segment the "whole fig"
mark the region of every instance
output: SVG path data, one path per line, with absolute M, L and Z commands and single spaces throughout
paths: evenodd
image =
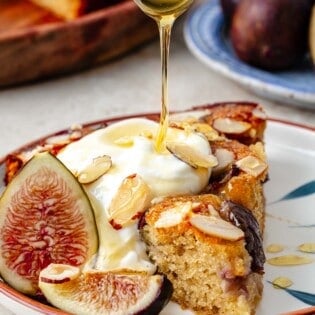
M 258 67 L 269 70 L 279 70 L 289 68 L 302 59 L 307 50 L 307 40 L 310 17 L 311 12 L 312 0 L 242 0 L 237 7 L 233 17 L 230 32 L 231 41 L 235 51 L 239 58 L 245 62 Z
M 225 20 L 226 25 L 229 26 L 232 20 L 234 14 L 236 10 L 237 5 L 239 4 L 240 0 L 220 0 L 220 5 L 222 9 Z
M 309 37 L 310 53 L 312 61 L 315 67 L 315 0 L 314 2 L 313 8 L 312 10 L 310 26 L 309 33 Z

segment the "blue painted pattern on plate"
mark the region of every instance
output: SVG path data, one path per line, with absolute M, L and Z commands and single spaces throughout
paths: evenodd
M 218 0 L 210 0 L 199 6 L 189 15 L 185 25 L 184 33 L 186 42 L 188 47 L 194 55 L 213 69 L 258 94 L 266 98 L 310 108 L 315 109 L 315 71 L 312 66 L 310 59 L 306 57 L 301 63 L 292 70 L 288 71 L 269 72 L 255 68 L 239 60 L 234 53 L 226 33 L 223 14 Z

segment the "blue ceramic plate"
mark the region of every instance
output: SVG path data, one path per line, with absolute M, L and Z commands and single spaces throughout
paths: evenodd
M 315 72 L 312 68 L 311 62 L 307 59 L 295 69 L 289 71 L 273 72 L 269 72 L 258 69 L 248 65 L 239 60 L 234 53 L 226 33 L 223 14 L 220 6 L 218 0 L 210 0 L 200 5 L 189 15 L 184 28 L 184 35 L 188 47 L 193 54 L 204 63 L 214 70 L 248 89 L 262 97 L 288 104 L 315 109 Z

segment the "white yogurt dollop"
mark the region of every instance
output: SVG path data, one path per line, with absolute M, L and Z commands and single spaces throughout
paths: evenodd
M 136 118 L 122 121 L 96 131 L 75 142 L 68 145 L 63 151 L 59 153 L 58 157 L 75 175 L 92 163 L 94 158 L 108 154 L 112 160 L 112 166 L 110 170 L 96 181 L 85 186 L 95 208 L 101 246 L 96 265 L 98 269 L 109 270 L 127 268 L 135 270 L 143 270 L 153 273 L 155 269 L 146 254 L 145 246 L 140 240 L 136 223 L 119 230 L 112 228 L 107 219 L 107 210 L 122 181 L 131 174 L 139 174 L 152 191 L 152 198 L 170 195 L 187 194 L 197 194 L 207 185 L 212 169 L 198 168 L 193 168 L 167 151 L 158 154 L 154 147 L 154 136 L 157 132 L 158 124 L 150 120 L 142 118 Z M 203 154 L 212 154 L 208 141 L 201 135 L 196 133 L 188 133 L 180 129 L 168 128 L 167 140 L 185 143 Z

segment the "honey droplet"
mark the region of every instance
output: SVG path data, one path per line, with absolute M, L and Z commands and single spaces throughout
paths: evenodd
M 280 256 L 272 258 L 267 260 L 268 263 L 275 266 L 286 266 L 301 265 L 311 263 L 313 260 L 307 257 L 300 256 L 296 255 L 282 255 L 284 256 Z
M 287 288 L 291 286 L 293 284 L 292 280 L 288 279 L 290 278 L 284 277 L 279 277 L 275 278 L 272 282 L 274 286 L 274 288 L 279 289 L 283 288 Z
M 269 253 L 278 253 L 284 250 L 284 246 L 279 244 L 271 244 L 267 246 L 266 251 Z
M 307 253 L 315 253 L 315 243 L 305 243 L 300 245 L 299 244 L 298 249 L 299 251 Z

